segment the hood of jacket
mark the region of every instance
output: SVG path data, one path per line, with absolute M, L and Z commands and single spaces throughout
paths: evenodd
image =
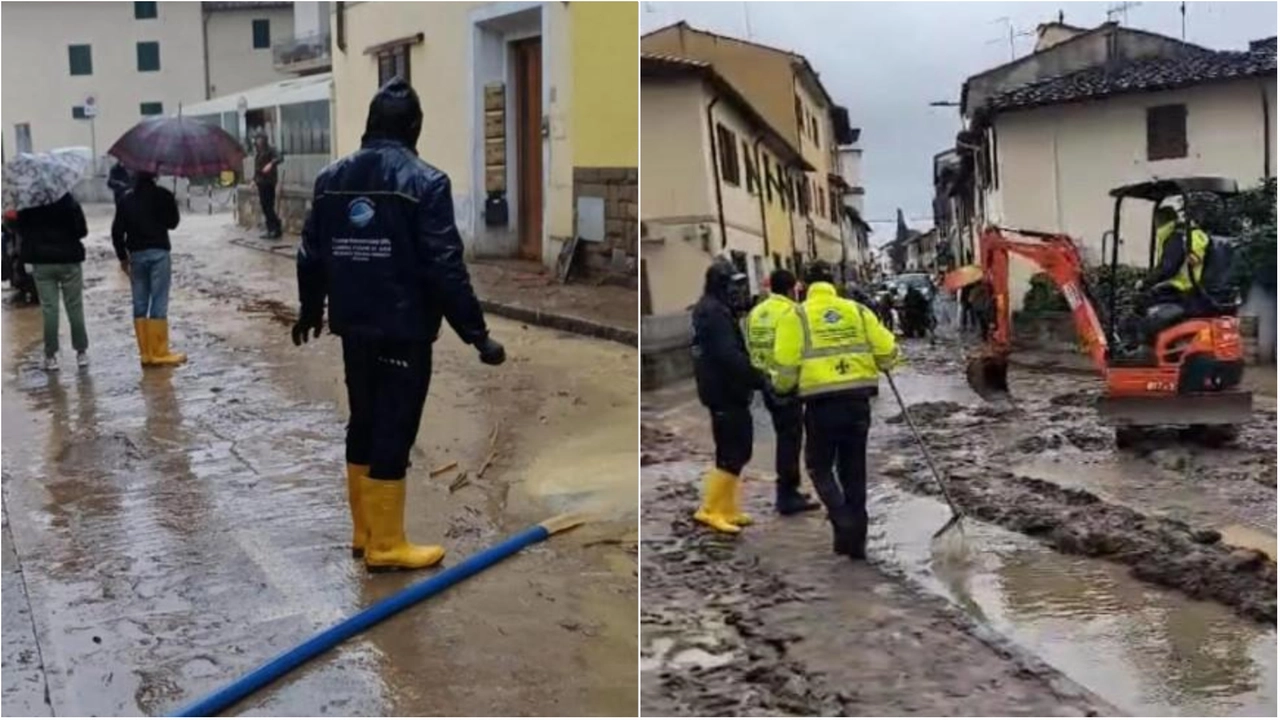
M 740 304 L 737 295 L 745 292 L 746 276 L 739 271 L 729 260 L 721 258 L 714 261 L 706 272 L 704 286 L 704 293 L 719 300 L 732 308 Z
M 370 104 L 362 143 L 368 143 L 372 141 L 393 141 L 403 144 L 416 153 L 416 145 L 422 129 L 423 114 L 419 98 L 411 86 L 403 79 L 395 77 L 377 91 Z

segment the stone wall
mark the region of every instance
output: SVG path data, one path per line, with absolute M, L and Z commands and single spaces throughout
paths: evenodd
M 693 365 L 691 351 L 691 318 L 688 312 L 641 317 L 641 390 L 653 390 L 693 376 Z
M 303 188 L 288 186 L 277 189 L 277 212 L 281 220 L 284 232 L 295 235 L 300 234 L 311 204 L 312 192 Z M 265 230 L 265 224 L 259 201 L 257 188 L 251 185 L 242 185 L 237 188 L 236 193 L 237 219 L 240 226 L 245 228 Z
M 574 167 L 574 208 L 578 207 L 578 197 L 598 197 L 604 200 L 605 213 L 604 242 L 579 242 L 578 268 L 585 268 L 587 276 L 633 287 L 637 286 L 638 246 L 638 173 L 637 168 L 584 168 Z

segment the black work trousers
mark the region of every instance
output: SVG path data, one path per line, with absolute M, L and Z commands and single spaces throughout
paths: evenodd
M 749 406 L 710 408 L 713 438 L 715 445 L 715 462 L 716 468 L 738 476 L 751 459 L 754 439 L 753 421 Z
M 767 393 L 764 396 L 765 405 L 771 416 L 775 437 L 775 467 L 778 490 L 786 492 L 794 492 L 799 490 L 801 481 L 800 466 L 804 429 L 804 412 L 802 404 L 797 400 L 780 402 Z
M 351 414 L 347 429 L 346 458 L 348 463 L 371 466 L 369 477 L 381 480 L 404 479 L 409 463 L 409 456 L 416 439 L 432 373 L 432 347 L 429 340 L 414 341 L 382 340 L 351 336 L 342 339 L 345 376 Z
M 271 234 L 281 234 L 281 222 L 275 210 L 276 187 L 274 184 L 258 183 L 259 197 L 267 232 Z
M 868 398 L 846 395 L 835 395 L 808 400 L 805 407 L 806 466 L 815 489 L 826 508 L 832 524 L 851 533 L 857 550 L 865 548 L 868 522 L 866 504 L 867 462 L 867 443 L 871 417 L 870 404 Z

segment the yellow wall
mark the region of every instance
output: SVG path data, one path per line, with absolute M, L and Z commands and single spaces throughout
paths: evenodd
M 422 157 L 448 174 L 456 191 L 471 186 L 471 151 L 466 72 L 440 72 L 443 67 L 458 68 L 468 61 L 468 12 L 482 3 L 461 2 L 434 3 L 363 2 L 347 5 L 346 10 L 346 52 L 333 48 L 333 58 L 336 156 L 346 155 L 358 149 L 364 129 L 369 103 L 377 89 L 377 61 L 364 53 L 364 48 L 421 31 L 425 41 L 412 47 L 410 55 L 410 81 L 422 100 L 424 119 L 418 150 Z
M 639 55 L 638 4 L 631 2 L 575 2 L 569 4 L 572 50 L 573 95 L 577 100 L 572 107 L 573 165 L 579 167 L 636 167 L 638 158 L 638 69 Z

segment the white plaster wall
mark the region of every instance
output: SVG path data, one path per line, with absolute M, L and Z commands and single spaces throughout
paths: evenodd
M 209 68 L 209 97 L 217 97 L 292 77 L 289 73 L 276 72 L 271 48 L 254 49 L 253 44 L 252 21 L 259 19 L 269 20 L 271 45 L 294 37 L 294 17 L 292 9 L 282 8 L 241 10 L 221 10 L 208 13 L 207 27 Z
M 997 118 L 999 188 L 988 195 L 987 219 L 1001 225 L 1067 233 L 1084 250 L 1087 263 L 1100 262 L 1103 233 L 1112 227 L 1113 200 L 1106 194 L 1113 187 L 1158 177 L 1218 175 L 1236 179 L 1242 189 L 1256 184 L 1264 174 L 1265 133 L 1271 137 L 1272 173 L 1275 168 L 1275 79 L 1214 84 L 1182 90 L 1121 96 L 1107 101 L 1059 106 L 1002 115 Z M 1146 108 L 1179 103 L 1187 105 L 1188 156 L 1182 159 L 1147 161 Z M 1121 263 L 1147 265 L 1151 204 L 1128 201 L 1121 231 Z M 1020 307 L 1026 280 L 1034 271 L 1028 264 L 1018 260 L 1014 266 L 1018 287 L 1011 288 L 1015 307 Z M 1264 126 L 1263 97 L 1265 87 L 1271 126 Z
M 92 143 L 90 122 L 72 119 L 72 106 L 80 105 L 88 94 L 96 95 L 101 112 L 93 124 L 98 153 L 103 154 L 116 139 L 141 119 L 140 103 L 162 102 L 166 113 L 176 112 L 179 104 L 205 100 L 200 3 L 159 2 L 157 19 L 136 20 L 132 2 L 6 2 L 3 6 L 3 23 L 0 27 L 0 63 L 3 67 L 0 90 L 5 153 L 12 153 L 16 147 L 14 124 L 30 123 L 34 151 Z M 92 46 L 93 75 L 70 76 L 68 45 L 87 44 Z M 160 43 L 161 71 L 141 73 L 137 69 L 136 42 L 155 41 Z

